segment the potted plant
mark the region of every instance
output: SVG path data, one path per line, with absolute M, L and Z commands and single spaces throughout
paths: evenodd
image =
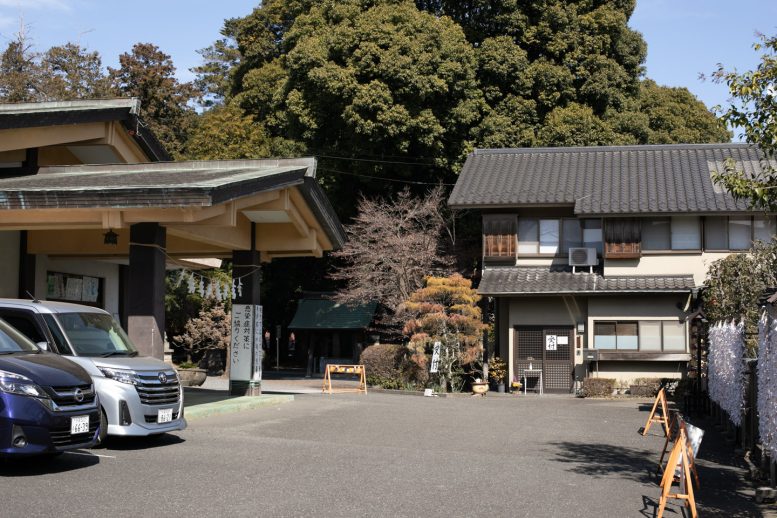
M 498 357 L 494 356 L 489 362 L 489 377 L 493 382 L 496 387 L 497 392 L 501 393 L 505 393 L 505 381 L 507 373 L 506 363 Z
M 514 393 L 520 393 L 521 390 L 523 386 L 521 382 L 516 378 L 515 377 L 511 383 L 511 391 Z
M 485 395 L 488 391 L 488 382 L 483 380 L 479 378 L 477 378 L 471 383 L 473 395 Z
M 176 368 L 180 382 L 182 386 L 200 386 L 205 382 L 207 375 L 207 370 L 198 368 L 197 364 L 190 362 L 181 362 Z

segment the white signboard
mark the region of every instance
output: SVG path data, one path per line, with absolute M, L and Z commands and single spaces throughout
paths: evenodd
M 432 359 L 430 369 L 430 373 L 437 373 L 439 369 L 440 357 L 441 346 L 441 342 L 434 342 Z
M 560 345 L 568 345 L 569 341 L 569 337 L 567 336 L 557 336 L 557 344 Z
M 239 381 L 261 381 L 261 362 L 262 352 L 261 348 L 262 312 L 261 306 L 238 304 L 233 304 L 232 311 L 232 321 L 230 359 L 230 380 Z M 252 352 L 254 362 L 252 366 Z
M 546 335 L 546 350 L 549 351 L 556 351 L 557 349 L 557 335 Z

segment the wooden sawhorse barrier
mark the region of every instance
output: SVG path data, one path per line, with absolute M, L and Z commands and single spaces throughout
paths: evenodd
M 685 421 L 681 415 L 677 412 L 672 412 L 670 418 L 670 435 L 667 435 L 663 449 L 659 461 L 658 466 L 660 474 L 665 473 L 666 469 L 663 463 L 666 454 L 671 451 L 669 444 L 673 441 L 679 440 L 681 434 L 688 440 L 687 454 L 690 467 L 697 490 L 700 486 L 699 477 L 695 462 L 695 456 L 692 445 L 689 440 Z
M 661 493 L 656 518 L 662 518 L 668 498 L 683 500 L 690 511 L 692 518 L 698 517 L 693 490 L 693 484 L 691 480 L 691 459 L 693 454 L 684 427 L 678 425 L 678 435 L 670 454 L 660 485 Z M 679 487 L 677 492 L 672 492 L 672 487 L 675 483 L 675 478 Z M 679 475 L 676 474 L 679 468 Z
M 668 412 L 666 396 L 664 388 L 661 388 L 658 393 L 650 414 L 644 427 L 642 432 L 642 436 L 646 435 L 650 427 L 654 423 L 659 423 L 663 425 L 665 433 L 667 437 L 671 435 L 669 423 L 669 412 Z M 660 409 L 660 416 L 658 412 Z
M 340 393 L 357 392 L 367 394 L 366 375 L 364 365 L 350 365 L 328 364 L 326 366 L 323 384 L 322 391 L 329 394 Z M 359 383 L 358 388 L 343 388 L 333 389 L 331 374 L 349 374 L 359 376 Z

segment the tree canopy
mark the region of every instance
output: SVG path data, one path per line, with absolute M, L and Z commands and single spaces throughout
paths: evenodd
M 349 0 L 330 2 L 266 0 L 246 17 L 226 20 L 220 41 L 202 52 L 206 62 L 196 71 L 217 102 L 236 101 L 272 137 L 284 138 L 318 156 L 325 186 L 335 201 L 353 200 L 358 191 L 368 195 L 402 188 L 379 179 L 417 182 L 419 193 L 424 182 L 452 182 L 467 153 L 474 147 L 495 147 L 672 143 L 728 141 L 730 136 L 723 124 L 685 88 L 665 88 L 643 77 L 646 46 L 642 36 L 628 26 L 635 0 L 544 0 L 532 3 L 513 0 Z M 336 202 L 343 216 L 353 215 L 353 209 Z
M 761 61 L 755 70 L 740 73 L 726 69 L 721 65 L 713 75 L 713 79 L 728 86 L 732 103 L 725 109 L 721 109 L 723 120 L 741 132 L 739 136 L 744 138 L 747 142 L 756 145 L 764 154 L 764 159 L 761 164 L 762 174 L 754 177 L 746 174 L 732 160 L 728 160 L 724 171 L 712 177 L 720 183 L 737 198 L 748 200 L 752 206 L 772 211 L 777 211 L 777 169 L 774 165 L 774 161 L 777 156 L 777 36 L 762 36 L 754 46 L 754 50 L 762 52 Z

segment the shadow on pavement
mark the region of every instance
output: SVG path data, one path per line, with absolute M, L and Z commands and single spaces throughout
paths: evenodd
M 49 474 L 65 473 L 71 471 L 90 467 L 99 464 L 100 458 L 91 454 L 86 450 L 76 450 L 72 453 L 64 453 L 55 457 L 49 456 L 38 456 L 15 459 L 10 459 L 0 460 L 0 477 L 16 477 L 37 476 Z
M 106 441 L 103 450 L 108 452 L 113 451 L 126 451 L 139 450 L 162 447 L 184 443 L 185 439 L 173 434 L 160 434 L 143 437 L 131 437 L 109 436 Z
M 619 447 L 607 444 L 598 444 L 567 442 L 557 442 L 550 445 L 556 448 L 554 461 L 570 465 L 567 470 L 576 473 L 599 478 L 607 477 L 614 474 L 640 482 L 654 484 L 656 480 L 655 473 L 657 458 L 657 453 L 649 450 Z

